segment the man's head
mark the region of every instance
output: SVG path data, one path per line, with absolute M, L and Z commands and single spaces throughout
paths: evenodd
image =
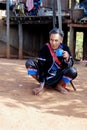
M 49 36 L 52 34 L 59 34 L 63 39 L 64 35 L 63 31 L 55 27 L 56 28 L 54 28 L 49 32 Z
M 51 47 L 55 50 L 59 47 L 60 43 L 62 43 L 64 35 L 63 31 L 58 30 L 60 29 L 54 28 L 49 32 L 49 38 Z

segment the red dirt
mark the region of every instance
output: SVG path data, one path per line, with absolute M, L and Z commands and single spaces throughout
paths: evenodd
M 75 92 L 69 84 L 68 88 L 69 87 L 71 91 L 67 94 L 62 94 L 54 90 L 48 89 L 41 95 L 37 96 L 33 95 L 32 92 L 32 88 L 38 85 L 38 82 L 34 79 L 33 78 L 28 76 L 27 73 L 25 66 L 25 61 L 27 60 L 18 60 L 4 59 L 0 59 L 0 130 L 86 130 L 87 128 L 87 76 L 87 68 L 86 63 L 81 63 L 75 64 L 76 67 L 78 71 L 78 76 L 73 82 L 75 86 L 78 89 Z

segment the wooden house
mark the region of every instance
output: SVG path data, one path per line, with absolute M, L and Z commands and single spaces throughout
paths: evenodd
M 13 58 L 13 57 L 21 59 L 22 58 L 27 58 L 30 56 L 37 56 L 38 52 L 38 51 L 43 45 L 45 43 L 49 41 L 49 31 L 55 26 L 59 27 L 58 15 L 54 13 L 58 11 L 58 7 L 57 0 L 51 0 L 53 1 L 47 0 L 42 0 L 42 5 L 45 9 L 46 8 L 52 9 L 53 13 L 53 15 L 48 15 L 42 16 L 44 15 L 28 16 L 12 16 L 9 11 L 9 3 L 8 5 L 9 0 L 6 1 L 8 2 L 5 2 L 7 14 L 7 19 L 1 20 L 0 25 L 0 30 L 3 30 L 1 31 L 0 32 L 0 45 L 2 48 L 0 53 L 0 57 L 2 57 Z M 75 49 L 76 43 L 75 45 L 76 37 L 76 32 L 79 31 L 83 31 L 84 35 L 84 42 L 83 40 L 84 46 L 86 46 L 86 40 L 85 35 L 86 25 L 78 23 L 78 24 L 73 22 L 72 11 L 73 13 L 74 6 L 76 2 L 75 0 L 71 0 L 71 4 L 69 0 L 59 0 L 61 1 L 61 5 L 62 15 L 61 14 L 62 22 L 62 28 L 65 34 L 64 39 L 64 43 L 67 44 L 68 37 L 68 33 L 70 30 L 70 49 L 74 58 L 75 58 Z M 84 48 L 83 55 L 83 59 L 87 59 L 86 49 L 87 47 L 83 47 Z M 78 28 L 80 27 L 81 29 Z M 1 1 L 0 3 L 1 5 Z

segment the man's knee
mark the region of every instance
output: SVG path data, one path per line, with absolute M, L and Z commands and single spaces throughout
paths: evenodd
M 31 58 L 27 60 L 25 64 L 26 68 L 32 68 L 37 69 L 38 67 L 38 66 L 37 62 L 33 59 L 31 59 Z
M 75 67 L 71 67 L 71 69 L 72 79 L 76 78 L 77 76 L 77 69 Z
M 64 75 L 69 77 L 73 79 L 75 79 L 77 76 L 77 69 L 75 67 L 71 67 L 69 68 L 64 71 Z

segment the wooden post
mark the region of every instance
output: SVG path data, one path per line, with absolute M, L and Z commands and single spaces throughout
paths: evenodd
M 76 0 L 71 0 L 71 11 L 70 18 L 73 19 L 73 10 L 76 3 Z
M 22 24 L 20 22 L 18 25 L 18 30 L 19 42 L 19 59 L 22 59 L 23 57 L 23 33 Z
M 71 0 L 71 9 L 73 9 L 76 3 L 76 0 Z
M 56 25 L 56 7 L 55 0 L 52 0 L 53 10 L 53 29 Z
M 64 32 L 63 30 L 64 34 L 64 38 L 63 43 L 67 45 L 68 35 L 68 29 L 67 24 L 64 28 L 63 26 Z
M 84 32 L 83 46 L 83 60 L 87 60 L 87 32 L 85 31 Z
M 6 54 L 8 59 L 9 57 L 10 59 L 10 27 L 9 14 L 9 0 L 7 0 L 6 5 L 6 10 L 7 16 L 6 20 L 7 30 L 7 54 Z
M 60 31 L 62 31 L 62 18 L 61 5 L 61 0 L 57 0 L 58 13 L 58 23 Z
M 74 59 L 75 57 L 75 53 L 76 41 L 76 33 L 73 27 L 71 25 L 70 27 L 70 45 L 69 46 L 71 53 L 73 57 Z

